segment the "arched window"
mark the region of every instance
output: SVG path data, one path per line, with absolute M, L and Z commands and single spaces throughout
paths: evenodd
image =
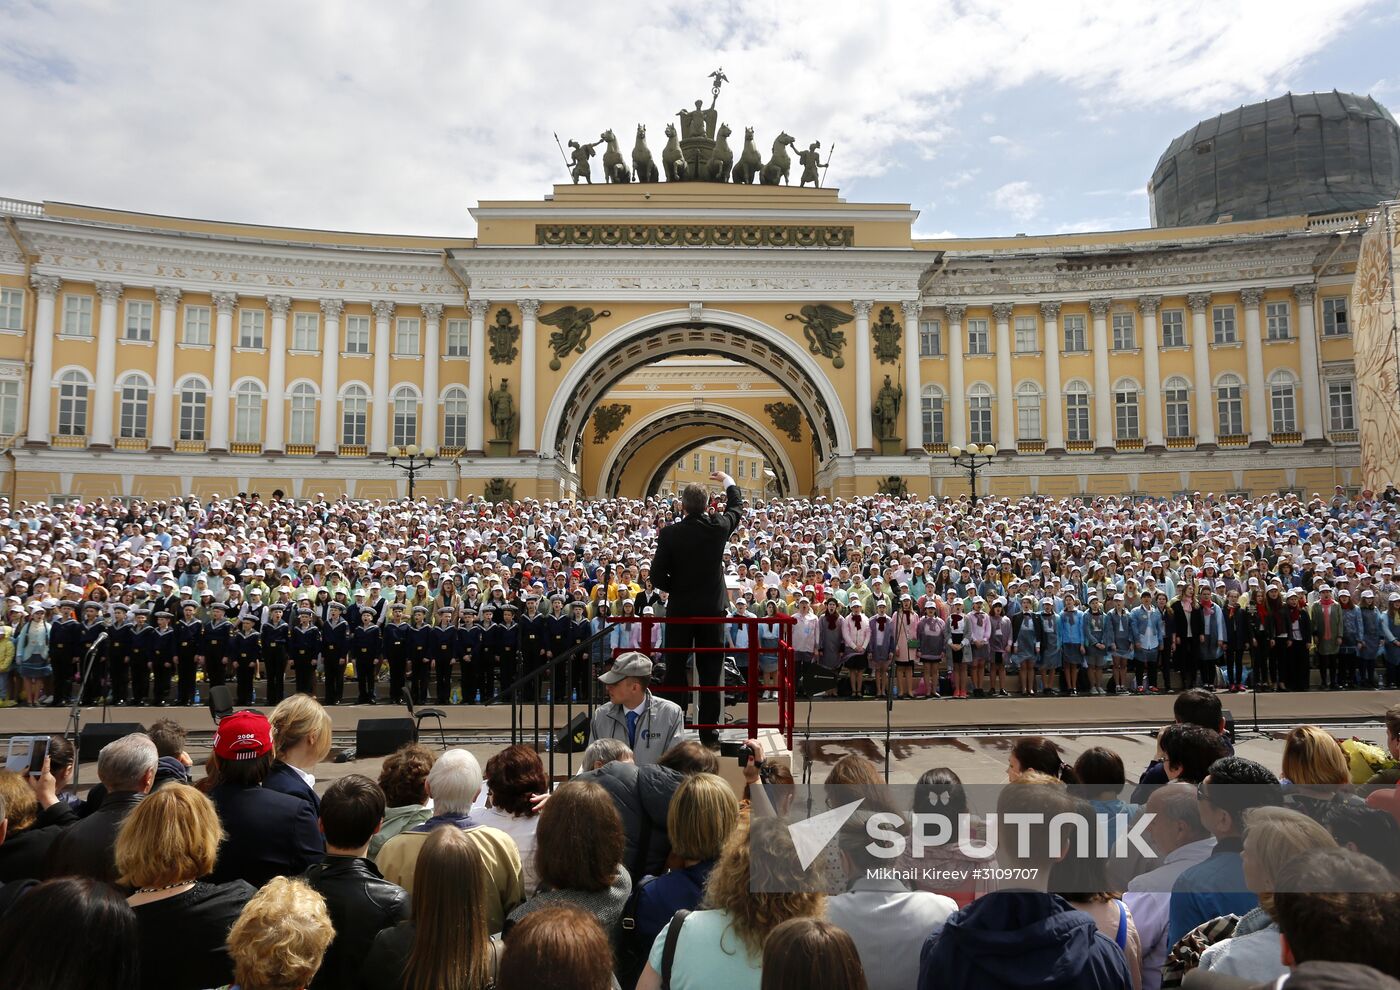
M 1135 381 L 1125 378 L 1118 381 L 1114 387 L 1115 429 L 1115 438 L 1119 440 L 1139 439 L 1139 416 L 1138 387 Z
M 921 401 L 921 415 L 923 444 L 946 443 L 944 427 L 944 394 L 937 385 L 929 385 L 922 390 Z
M 202 380 L 195 377 L 189 377 L 181 381 L 178 387 L 179 415 L 178 440 L 204 442 L 206 438 L 206 428 L 208 392 Z
M 1274 433 L 1291 433 L 1296 431 L 1296 383 L 1291 373 L 1285 369 L 1279 369 L 1269 376 L 1271 407 L 1271 428 Z
M 234 441 L 239 443 L 262 444 L 262 418 L 264 395 L 263 389 L 257 382 L 245 381 L 238 386 L 235 393 Z
M 982 383 L 976 383 L 969 392 L 969 441 L 973 443 L 992 443 L 992 393 L 990 388 Z
M 87 435 L 90 382 L 82 371 L 71 370 L 64 373 L 59 382 L 58 435 L 79 437 Z
M 145 439 L 148 435 L 150 385 L 143 375 L 132 373 L 123 378 L 120 385 L 119 437 L 126 439 Z
M 1041 421 L 1041 390 L 1034 382 L 1024 382 L 1018 387 L 1016 397 L 1017 419 L 1017 439 L 1022 440 L 1038 440 L 1042 438 Z
M 1086 383 L 1076 380 L 1069 383 L 1066 389 L 1065 403 L 1066 421 L 1066 439 L 1071 442 L 1086 442 L 1090 441 L 1090 391 Z
M 443 446 L 451 448 L 465 448 L 467 441 L 468 398 L 466 390 L 460 387 L 453 387 L 446 392 L 443 399 Z
M 393 435 L 392 444 L 396 446 L 404 446 L 418 443 L 418 409 L 419 399 L 417 393 L 408 386 L 402 386 L 393 393 Z
M 368 407 L 368 392 L 362 385 L 349 385 L 344 391 L 342 402 L 342 429 L 341 444 L 348 446 L 362 446 L 366 444 L 367 411 Z
M 307 382 L 300 382 L 293 387 L 290 394 L 290 413 L 288 443 L 306 445 L 314 445 L 316 436 L 316 406 L 317 394 L 314 386 Z
M 1217 394 L 1218 432 L 1219 436 L 1236 436 L 1244 433 L 1242 395 L 1242 381 L 1237 375 L 1226 373 L 1218 379 L 1216 390 Z
M 1186 379 L 1180 376 L 1173 376 L 1164 382 L 1163 391 L 1165 406 L 1165 417 L 1166 437 L 1171 438 L 1186 438 L 1191 436 L 1189 400 L 1190 384 Z

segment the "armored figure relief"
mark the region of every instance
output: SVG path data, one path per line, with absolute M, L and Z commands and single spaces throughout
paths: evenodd
M 577 184 L 580 178 L 591 185 L 591 170 L 590 159 L 594 156 L 596 147 L 605 142 L 601 140 L 588 144 L 582 144 L 571 139 L 568 143 L 571 149 L 569 156 L 572 163 L 571 172 L 573 183 Z
M 815 187 L 820 185 L 819 169 L 823 166 L 819 156 L 820 141 L 813 141 L 806 150 L 798 153 L 798 158 L 803 170 L 800 180 L 800 187 L 804 187 L 810 181 Z
M 489 393 L 488 398 L 492 424 L 496 434 L 495 439 L 499 442 L 509 442 L 514 439 L 519 419 L 514 399 L 510 392 L 508 379 L 502 378 L 499 387 Z
M 903 386 L 893 385 L 889 375 L 885 375 L 883 385 L 878 393 L 872 409 L 872 422 L 876 438 L 882 440 L 894 439 L 903 397 Z

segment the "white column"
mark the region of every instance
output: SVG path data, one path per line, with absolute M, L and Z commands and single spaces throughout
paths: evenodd
M 371 304 L 375 319 L 375 342 L 371 405 L 370 454 L 382 454 L 388 451 L 390 437 L 389 425 L 391 412 L 390 387 L 390 358 L 392 347 L 391 323 L 395 307 L 393 301 L 379 300 Z
M 100 313 L 92 403 L 91 430 L 89 440 L 90 446 L 110 446 L 113 441 L 113 411 L 116 370 L 116 353 L 118 329 L 118 304 L 123 291 L 121 283 L 99 282 L 94 285 L 100 298 Z
M 440 327 L 443 305 L 436 303 L 420 304 L 425 326 L 423 353 L 424 368 L 423 383 L 422 425 L 420 431 L 421 443 L 424 448 L 436 448 L 438 444 L 438 412 L 440 356 Z
M 50 430 L 52 402 L 53 348 L 56 297 L 62 282 L 57 276 L 32 274 L 30 282 L 37 295 L 36 318 L 34 326 L 34 343 L 30 376 L 27 433 L 28 443 L 47 445 L 51 442 Z
M 1059 325 L 1061 303 L 1057 301 L 1046 301 L 1041 303 L 1041 313 L 1043 321 L 1042 337 L 1045 359 L 1045 409 L 1046 423 L 1045 432 L 1047 452 L 1062 452 L 1064 448 L 1063 405 L 1063 394 L 1060 364 L 1060 349 L 1061 343 Z
M 1012 303 L 995 303 L 992 308 L 995 322 L 996 342 L 997 424 L 997 445 L 1000 450 L 1010 452 L 1015 451 L 1016 437 L 1015 415 L 1016 409 L 1012 381 L 1012 351 L 1010 325 L 1013 307 Z
M 234 293 L 215 292 L 212 297 L 216 312 L 214 365 L 212 386 L 210 426 L 208 449 L 212 451 L 224 451 L 228 450 L 229 428 L 230 370 L 233 346 L 232 316 L 238 300 Z
M 1195 435 L 1197 447 L 1214 447 L 1216 442 L 1213 402 L 1213 393 L 1209 364 L 1209 351 L 1210 341 L 1206 315 L 1211 301 L 1210 293 L 1192 293 L 1186 298 L 1192 314 L 1192 347 L 1195 405 Z
M 873 303 L 869 300 L 854 300 L 853 305 L 855 317 L 855 336 L 854 345 L 855 367 L 855 413 L 857 425 L 857 440 L 856 445 L 858 453 L 874 453 L 874 445 L 872 417 L 869 316 Z
M 336 453 L 339 446 L 338 394 L 338 363 L 341 340 L 340 321 L 344 306 L 343 301 L 338 299 L 321 299 L 320 306 L 323 317 L 321 386 L 318 451 L 324 454 Z
M 1312 283 L 1294 286 L 1294 293 L 1298 303 L 1300 358 L 1304 442 L 1314 444 L 1325 442 L 1323 404 L 1320 387 L 1317 332 L 1314 302 L 1316 290 Z
M 155 291 L 159 305 L 157 326 L 155 331 L 157 352 L 153 407 L 152 444 L 153 449 L 170 449 L 173 445 L 173 416 L 175 352 L 177 328 L 176 310 L 182 291 L 173 287 L 158 287 Z
M 282 295 L 267 296 L 267 301 L 271 314 L 268 384 L 268 401 L 264 435 L 264 451 L 269 453 L 282 452 L 285 448 L 285 435 L 287 318 L 292 299 Z
M 948 304 L 945 308 L 948 324 L 949 387 L 948 410 L 950 427 L 948 437 L 950 446 L 966 447 L 967 441 L 967 400 L 964 376 L 963 327 L 966 306 L 961 304 Z
M 1137 303 L 1142 319 L 1142 346 L 1144 358 L 1145 421 L 1145 443 L 1147 448 L 1159 448 L 1164 447 L 1163 414 L 1159 353 L 1160 337 L 1158 326 L 1158 312 L 1161 300 L 1161 296 L 1145 295 L 1138 298 Z
M 1240 294 L 1244 309 L 1244 340 L 1246 352 L 1249 423 L 1249 438 L 1251 447 L 1262 447 L 1270 444 L 1271 424 L 1269 414 L 1268 389 L 1265 379 L 1262 351 L 1260 308 L 1264 292 L 1263 288 L 1244 288 Z
M 922 453 L 922 429 L 921 406 L 922 396 L 921 357 L 919 347 L 919 325 L 922 309 L 922 300 L 905 300 L 902 304 L 904 323 L 904 352 L 905 362 L 904 401 L 905 424 L 904 429 L 906 454 Z
M 520 403 L 518 453 L 523 454 L 535 453 L 537 447 L 536 388 L 537 315 L 540 303 L 533 299 L 524 299 L 516 301 L 521 313 L 521 398 Z
M 1092 321 L 1095 404 L 1096 446 L 1099 450 L 1114 450 L 1114 426 L 1113 383 L 1110 377 L 1108 354 L 1108 336 L 1107 317 L 1112 300 L 1102 298 L 1089 300 Z
M 487 394 L 485 374 L 487 356 L 485 340 L 485 322 L 489 301 L 485 299 L 471 299 L 466 302 L 470 318 L 469 339 L 467 452 L 477 456 L 483 456 L 485 449 L 484 426 L 484 413 Z

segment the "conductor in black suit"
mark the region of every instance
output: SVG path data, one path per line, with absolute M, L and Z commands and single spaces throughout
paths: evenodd
M 709 494 L 703 485 L 689 484 L 680 495 L 684 518 L 660 530 L 651 571 L 653 586 L 668 593 L 667 617 L 723 617 L 726 613 L 725 578 L 722 561 L 723 549 L 741 521 L 743 510 L 742 494 L 729 475 L 719 471 L 710 477 L 724 486 L 726 502 L 724 512 L 707 513 Z M 675 624 L 666 630 L 666 646 L 687 649 L 716 648 L 695 654 L 700 686 L 720 686 L 722 674 L 722 623 L 708 624 Z M 687 653 L 667 653 L 666 687 L 684 687 L 687 683 Z M 700 693 L 699 724 L 718 725 L 722 708 L 720 692 Z M 709 728 L 700 730 L 701 741 L 712 748 L 718 745 L 718 730 Z

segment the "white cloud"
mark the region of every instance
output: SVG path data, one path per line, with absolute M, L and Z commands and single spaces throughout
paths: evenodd
M 981 170 L 977 168 L 964 169 L 954 173 L 944 179 L 943 185 L 948 188 L 956 188 L 964 186 L 970 183 L 979 175 Z
M 1044 202 L 1043 196 L 1035 191 L 1029 181 L 1019 180 L 1000 185 L 992 194 L 992 202 L 995 208 L 1010 215 L 1015 219 L 1023 221 L 1034 219 L 1040 212 Z

